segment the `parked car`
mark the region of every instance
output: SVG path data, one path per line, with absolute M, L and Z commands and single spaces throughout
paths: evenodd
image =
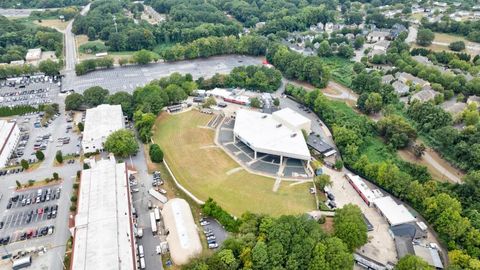
M 208 246 L 209 249 L 213 249 L 218 248 L 218 244 L 215 242 L 211 243 L 209 243 Z

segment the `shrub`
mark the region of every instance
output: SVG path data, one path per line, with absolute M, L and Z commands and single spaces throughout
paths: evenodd
M 77 126 L 80 132 L 83 132 L 84 130 L 84 124 L 81 122 L 79 122 Z
M 77 208 L 76 205 L 71 205 L 70 207 L 70 211 L 73 212 L 75 212 Z
M 72 195 L 70 199 L 71 202 L 77 202 L 77 196 L 76 195 Z
M 33 186 L 36 181 L 34 180 L 28 180 L 28 186 Z
M 236 219 L 226 211 L 219 206 L 212 198 L 209 198 L 202 207 L 202 210 L 205 215 L 210 216 L 214 218 L 220 222 L 225 228 L 227 231 L 232 232 L 238 232 L 239 227 L 241 223 L 241 221 Z
M 59 149 L 56 153 L 56 154 L 55 158 L 57 162 L 61 164 L 62 162 L 63 164 L 63 156 L 61 151 Z
M 37 150 L 35 154 L 36 157 L 39 161 L 43 161 L 45 157 L 43 152 L 41 150 Z
M 53 179 L 55 180 L 59 180 L 59 174 L 56 172 L 54 172 L 53 175 Z
M 79 184 L 78 183 L 74 183 L 73 185 L 73 189 L 75 189 L 75 190 L 79 188 Z
M 29 168 L 29 164 L 27 160 L 23 159 L 21 161 L 21 165 L 24 170 L 25 168 L 25 170 Z
M 158 144 L 152 144 L 149 151 L 150 157 L 152 162 L 159 163 L 163 161 L 163 159 L 164 155 L 162 150 L 161 149 Z

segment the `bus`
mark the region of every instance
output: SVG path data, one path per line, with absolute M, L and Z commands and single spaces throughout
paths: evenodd
M 160 221 L 160 212 L 157 206 L 155 209 L 154 207 L 154 213 L 156 221 Z
M 31 256 L 28 256 L 24 257 L 14 261 L 13 264 L 12 269 L 15 270 L 26 268 L 30 266 L 31 266 L 32 260 L 31 261 Z
M 151 225 L 152 229 L 152 234 L 154 234 L 154 236 L 157 232 L 157 225 L 154 212 L 150 212 Z

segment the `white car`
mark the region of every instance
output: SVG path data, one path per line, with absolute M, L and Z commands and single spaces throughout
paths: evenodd
M 157 254 L 161 254 L 161 247 L 160 246 L 156 246 L 156 252 Z
M 132 188 L 131 191 L 133 193 L 139 192 L 139 189 L 137 188 Z
M 216 240 L 216 238 L 213 234 L 212 236 L 207 237 L 207 240 Z
M 211 249 L 219 248 L 218 247 L 218 243 L 210 243 L 212 244 L 208 244 L 208 248 Z
M 201 227 L 202 226 L 206 226 L 210 224 L 211 223 L 207 221 L 204 221 L 200 222 Z
M 166 194 L 167 192 L 167 191 L 161 188 L 159 188 L 158 191 L 163 194 Z

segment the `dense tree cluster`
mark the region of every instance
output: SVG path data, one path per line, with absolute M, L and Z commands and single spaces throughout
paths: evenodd
M 167 61 L 172 61 L 188 59 L 193 59 L 201 57 L 207 57 L 225 54 L 243 54 L 256 56 L 261 55 L 265 55 L 267 50 L 268 41 L 265 37 L 253 35 L 247 35 L 239 38 L 234 36 L 222 37 L 213 37 L 201 38 L 186 44 L 178 44 L 166 50 L 162 53 L 162 57 Z
M 479 73 L 479 69 L 480 61 L 478 61 L 479 57 L 477 56 L 472 59 L 470 55 L 464 52 L 449 52 L 445 51 L 437 52 L 424 48 L 415 48 L 411 50 L 411 55 L 420 55 L 425 56 L 431 61 L 435 64 L 442 65 L 449 67 L 453 69 L 460 69 L 469 72 L 474 75 Z
M 241 66 L 233 69 L 230 74 L 225 75 L 221 74 L 215 74 L 212 78 L 205 80 L 201 79 L 197 81 L 200 89 L 212 89 L 216 87 L 221 87 L 234 88 L 238 87 L 261 92 L 272 92 L 277 90 L 281 84 L 282 74 L 276 69 L 263 66 Z
M 105 57 L 85 60 L 75 65 L 75 69 L 76 75 L 83 75 L 98 68 L 109 68 L 113 67 L 114 61 L 112 57 Z
M 202 205 L 202 212 L 207 216 L 213 217 L 217 220 L 224 226 L 227 231 L 232 232 L 238 232 L 240 226 L 242 222 L 242 220 L 237 219 L 231 215 L 215 202 L 212 198 L 208 198 L 204 205 Z
M 421 20 L 423 26 L 432 30 L 435 32 L 450 33 L 458 35 L 461 35 L 465 37 L 469 40 L 475 42 L 480 42 L 480 21 L 476 20 L 456 21 L 445 15 L 440 21 L 436 22 L 429 22 L 426 18 Z
M 0 2 L 0 7 L 3 8 L 53 8 L 70 6 L 79 5 L 86 5 L 88 2 L 88 0 L 19 0 L 21 1 L 15 0 L 4 0 Z
M 45 27 L 30 25 L 17 20 L 10 20 L 3 16 L 0 16 L 0 25 L 2 26 L 0 29 L 0 63 L 8 63 L 17 60 L 24 60 L 27 50 L 31 48 L 40 48 L 44 51 L 55 51 L 56 55 L 60 57 L 63 46 L 63 35 L 54 29 Z
M 114 154 L 120 157 L 127 157 L 133 155 L 137 153 L 139 147 L 134 135 L 132 131 L 125 129 L 120 129 L 110 134 L 107 138 L 105 142 L 105 150 Z
M 306 93 L 305 89 L 286 86 L 286 92 L 313 109 L 332 130 L 335 141 L 347 166 L 357 173 L 374 182 L 399 198 L 407 202 L 426 218 L 436 231 L 440 237 L 449 246 L 451 263 L 459 269 L 476 269 L 471 267 L 480 263 L 477 258 L 480 254 L 480 218 L 478 193 L 480 189 L 480 173 L 473 171 L 465 178 L 465 184 L 456 184 L 440 183 L 432 179 L 424 169 L 419 166 L 398 160 L 395 155 L 389 154 L 377 144 L 375 150 L 385 156 L 379 161 L 369 159 L 364 150 L 371 145 L 375 135 L 374 124 L 364 116 L 358 115 L 344 103 L 329 100 L 317 90 Z M 447 124 L 452 120 L 444 111 L 430 103 L 413 103 L 407 113 L 412 119 L 418 121 L 419 129 L 432 132 L 437 135 L 437 140 L 444 139 L 444 147 L 454 144 L 460 132 Z M 475 159 L 480 147 L 474 143 L 465 143 L 463 154 Z M 472 134 L 472 126 L 461 133 Z M 476 165 L 471 166 L 478 166 L 480 161 L 476 159 Z
M 280 45 L 276 45 L 270 47 L 266 56 L 269 62 L 282 72 L 285 77 L 289 79 L 293 79 L 305 81 L 315 86 L 321 88 L 326 86 L 330 77 L 330 72 L 324 65 L 319 57 L 313 56 L 305 56 L 299 53 L 289 50 L 286 46 Z
M 390 115 L 378 121 L 377 126 L 380 135 L 386 139 L 386 142 L 396 149 L 408 147 L 409 143 L 416 138 L 416 131 L 405 119 L 400 116 L 396 115 Z
M 319 224 L 305 216 L 283 216 L 276 218 L 246 213 L 240 219 L 239 233 L 228 239 L 224 242 L 220 250 L 209 256 L 196 259 L 181 268 L 185 270 L 204 269 L 290 269 L 295 270 L 318 269 L 341 270 L 353 268 L 353 256 L 348 246 L 339 238 L 331 236 L 324 232 Z

